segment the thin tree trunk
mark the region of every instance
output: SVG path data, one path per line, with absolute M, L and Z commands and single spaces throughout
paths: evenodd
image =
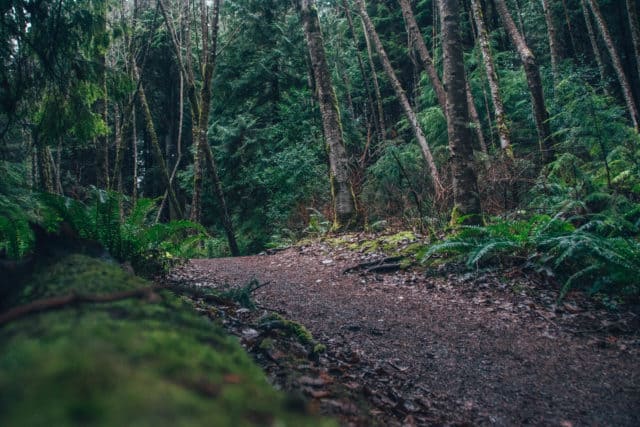
M 555 156 L 554 145 L 549 123 L 549 115 L 545 103 L 542 82 L 537 62 L 533 53 L 528 46 L 524 37 L 518 30 L 513 19 L 506 6 L 505 0 L 495 0 L 496 9 L 512 42 L 515 46 L 523 64 L 527 81 L 531 95 L 534 119 L 539 139 L 540 150 L 542 155 L 543 162 L 547 163 L 553 160 Z
M 599 47 L 597 38 L 589 12 L 588 7 L 585 0 L 581 0 L 581 8 L 583 13 L 588 35 L 598 69 L 605 94 L 609 95 L 606 70 L 604 61 Z
M 137 122 L 135 106 L 132 110 L 131 118 L 132 134 L 131 142 L 132 144 L 132 157 L 133 163 L 132 184 L 131 197 L 135 205 L 138 197 L 138 161 L 137 138 Z
M 627 13 L 635 56 L 635 60 L 637 76 L 640 81 L 640 23 L 638 19 L 638 14 L 634 0 L 626 0 L 626 5 Z
M 487 147 L 482 128 L 479 115 L 468 79 L 465 77 L 465 84 L 466 98 L 469 112 L 469 116 L 481 151 L 486 154 L 488 153 Z
M 212 4 L 211 19 L 211 31 L 208 30 L 208 21 L 206 17 L 206 3 L 201 0 L 201 20 L 203 51 L 201 61 L 203 65 L 203 77 L 199 100 L 196 93 L 195 80 L 191 59 L 190 26 L 188 3 L 184 6 L 187 10 L 184 15 L 185 27 L 186 53 L 184 61 L 181 51 L 181 47 L 176 32 L 166 11 L 163 0 L 159 0 L 158 3 L 170 35 L 178 64 L 187 86 L 187 98 L 190 104 L 192 121 L 192 132 L 193 140 L 196 145 L 196 153 L 194 157 L 194 181 L 190 219 L 196 222 L 200 222 L 203 173 L 202 166 L 203 159 L 210 169 L 213 189 L 218 201 L 222 215 L 221 222 L 227 236 L 230 251 L 233 256 L 240 255 L 234 229 L 228 209 L 222 184 L 211 148 L 208 141 L 208 126 L 211 98 L 211 89 L 213 73 L 215 67 L 220 4 L 220 0 L 214 0 Z
M 605 21 L 596 0 L 588 0 L 588 4 L 595 18 L 597 25 L 604 40 L 618 78 L 632 123 L 637 132 L 640 132 L 640 118 L 637 107 L 634 100 L 629 80 L 626 75 L 619 55 Z
M 573 33 L 573 27 L 570 19 L 567 5 L 566 0 L 562 0 L 563 9 L 565 18 L 565 22 L 567 26 L 569 36 L 573 54 L 574 56 L 577 55 L 577 45 L 574 38 Z
M 48 193 L 55 193 L 54 178 L 54 170 L 55 168 L 49 147 L 40 141 L 39 137 L 35 134 L 34 139 L 34 144 L 37 157 L 37 173 L 39 178 L 38 183 L 39 190 Z
M 479 0 L 471 0 L 472 13 L 476 24 L 480 47 L 491 96 L 501 149 L 509 158 L 513 158 L 513 154 L 510 136 L 510 131 L 500 92 L 497 74 L 492 55 L 488 32 L 484 20 L 483 14 Z
M 375 64 L 373 60 L 373 55 L 371 43 L 364 21 L 361 16 L 361 23 L 364 29 L 363 33 L 367 50 L 367 55 L 373 81 L 378 117 L 379 127 L 381 131 L 380 140 L 382 143 L 386 138 L 386 127 L 384 117 L 384 108 L 383 108 L 381 92 L 379 82 L 377 76 Z
M 179 218 L 183 218 L 182 210 L 176 196 L 171 183 L 169 174 L 165 160 L 163 156 L 149 106 L 144 89 L 142 84 L 138 84 L 138 96 L 145 120 L 147 132 L 150 138 L 152 152 L 154 160 L 159 168 L 163 182 L 169 195 L 169 200 L 172 208 Z M 137 80 L 139 80 L 139 74 L 136 66 L 134 68 L 134 74 Z
M 542 0 L 542 4 L 547 27 L 548 41 L 550 50 L 550 54 L 552 73 L 555 85 L 559 82 L 559 67 L 560 55 L 558 49 L 557 36 L 557 32 L 555 23 L 549 0 Z
M 430 171 L 434 186 L 437 198 L 441 198 L 444 194 L 444 191 L 435 162 L 423 131 L 419 123 L 416 115 L 411 106 L 407 96 L 398 79 L 395 73 L 380 39 L 370 18 L 367 13 L 364 0 L 356 0 L 366 31 L 372 40 L 384 68 L 402 107 L 410 123 L 414 133 Z
M 56 192 L 61 195 L 64 194 L 61 181 L 62 167 L 62 138 L 60 137 L 58 141 L 58 144 L 56 152 L 55 172 L 55 176 Z
M 359 50 L 358 49 L 358 43 L 351 13 L 347 0 L 342 0 L 342 4 L 356 50 L 356 57 L 358 64 L 363 84 L 364 84 L 367 95 L 368 104 L 370 112 L 373 117 L 373 122 L 379 142 L 383 142 L 384 138 L 383 129 L 380 128 L 381 123 L 378 119 L 376 112 L 369 82 L 365 70 L 364 64 Z M 366 155 L 368 144 L 364 151 L 366 158 Z M 368 122 L 366 128 L 370 127 Z M 370 138 L 366 139 L 369 143 Z M 369 117 L 365 116 L 367 120 L 367 122 Z
M 438 75 L 432 59 L 421 33 L 412 10 L 409 0 L 399 0 L 407 31 L 412 42 L 411 44 L 418 53 L 418 57 L 424 70 L 427 74 L 434 90 L 439 104 L 444 112 L 446 112 L 446 95 L 444 87 Z
M 452 223 L 481 224 L 481 211 L 477 180 L 473 167 L 473 155 L 471 133 L 468 125 L 469 119 L 468 114 L 466 90 L 466 80 L 461 40 L 460 39 L 458 0 L 439 0 L 439 7 L 442 30 L 443 58 L 443 75 L 447 96 L 446 104 L 451 167 L 453 180 L 454 206 L 451 219 Z
M 351 184 L 349 180 L 349 171 L 348 158 L 343 140 L 342 127 L 336 94 L 331 81 L 331 77 L 325 55 L 323 40 L 315 0 L 300 0 L 299 4 L 301 17 L 306 41 L 311 61 L 318 94 L 318 100 L 322 118 L 324 135 L 329 153 L 330 175 L 330 181 L 334 214 L 334 228 L 338 229 L 349 226 L 355 219 L 356 213 Z

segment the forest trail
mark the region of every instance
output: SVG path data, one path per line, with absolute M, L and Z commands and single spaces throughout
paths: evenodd
M 315 363 L 356 394 L 350 400 L 364 399 L 369 403 L 365 414 L 353 414 L 361 410 L 324 392 L 312 391 L 311 398 L 332 403 L 334 410 L 322 410 L 340 416 L 344 423 L 366 425 L 376 420 L 385 425 L 477 424 L 508 425 L 640 425 L 640 382 L 637 317 L 631 314 L 605 319 L 608 314 L 584 308 L 585 301 L 570 301 L 555 307 L 552 291 L 541 291 L 533 297 L 527 290 L 529 279 L 521 275 L 511 278 L 494 274 L 439 274 L 428 278 L 424 272 L 403 271 L 381 274 L 344 271 L 376 255 L 367 255 L 322 243 L 314 243 L 307 246 L 290 248 L 273 254 L 233 258 L 192 260 L 174 273 L 173 278 L 187 283 L 215 287 L 223 285 L 241 286 L 254 279 L 267 284 L 253 293 L 260 311 L 273 310 L 306 326 L 318 341 L 327 346 L 327 353 Z M 291 390 L 297 387 L 290 384 L 279 384 Z

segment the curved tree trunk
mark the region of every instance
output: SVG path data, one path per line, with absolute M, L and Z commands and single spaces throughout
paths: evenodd
M 510 131 L 500 92 L 497 74 L 493 59 L 487 28 L 485 24 L 483 14 L 479 0 L 471 0 L 471 7 L 478 34 L 480 48 L 482 55 L 486 74 L 490 90 L 491 99 L 493 104 L 496 123 L 501 149 L 509 158 L 513 158 L 513 154 L 510 136 Z
M 546 108 L 541 77 L 540 74 L 538 64 L 533 53 L 528 46 L 524 37 L 518 30 L 514 21 L 506 5 L 505 0 L 495 0 L 496 9 L 512 42 L 515 46 L 523 64 L 525 73 L 531 96 L 534 119 L 539 139 L 540 148 L 543 161 L 547 163 L 553 160 L 555 156 L 553 139 L 551 133 L 549 122 L 549 115 Z
M 323 131 L 329 153 L 330 173 L 330 181 L 334 214 L 334 228 L 338 229 L 349 226 L 356 218 L 356 212 L 349 175 L 348 157 L 344 146 L 341 121 L 337 98 L 331 80 L 331 76 L 326 59 L 320 24 L 314 0 L 300 0 L 299 5 L 301 19 L 315 79 L 319 105 L 322 117 Z
M 632 123 L 636 131 L 640 132 L 640 118 L 637 107 L 634 100 L 629 80 L 626 75 L 619 55 L 605 21 L 596 0 L 588 0 L 588 4 L 595 18 L 597 25 L 604 40 L 618 78 Z
M 385 50 L 372 22 L 366 11 L 366 7 L 363 0 L 356 0 L 366 31 L 372 40 L 387 75 L 398 98 L 406 116 L 410 123 L 415 136 L 418 141 L 421 150 L 430 171 L 437 197 L 443 197 L 444 191 L 435 162 L 423 131 L 419 123 L 416 115 L 411 106 L 408 98 L 392 67 Z
M 446 90 L 446 105 L 450 154 L 454 194 L 454 206 L 451 219 L 453 223 L 481 224 L 481 211 L 477 180 L 473 167 L 473 153 L 467 105 L 466 84 L 462 46 L 458 21 L 459 15 L 458 0 L 439 0 L 439 8 L 442 25 L 443 63 L 443 77 Z

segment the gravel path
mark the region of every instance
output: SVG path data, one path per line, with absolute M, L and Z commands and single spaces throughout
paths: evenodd
M 398 423 L 422 425 L 433 423 L 425 418 L 411 416 L 412 405 L 419 405 L 445 422 L 502 425 L 640 425 L 640 377 L 637 330 L 625 339 L 597 329 L 598 334 L 575 333 L 585 318 L 598 322 L 593 313 L 571 304 L 550 310 L 538 300 L 509 292 L 521 278 L 515 277 L 505 286 L 504 278 L 451 275 L 429 278 L 418 272 L 400 272 L 384 274 L 343 273 L 363 259 L 361 254 L 320 244 L 301 248 L 291 248 L 272 255 L 190 261 L 179 273 L 193 283 L 215 286 L 223 284 L 242 285 L 254 278 L 270 284 L 259 289 L 254 296 L 260 306 L 279 311 L 308 327 L 317 339 L 327 345 L 330 354 L 350 354 L 360 367 L 362 382 L 370 375 L 374 392 L 405 403 L 406 410 L 399 412 Z

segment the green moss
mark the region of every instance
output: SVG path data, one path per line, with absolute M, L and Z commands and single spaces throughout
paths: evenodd
M 310 331 L 303 325 L 294 321 L 288 320 L 276 313 L 273 313 L 266 316 L 261 319 L 261 324 L 264 325 L 268 324 L 294 336 L 299 340 L 301 344 L 308 345 L 315 345 L 314 339 Z
M 134 299 L 105 304 L 83 304 L 25 317 L 0 328 L 0 425 L 34 426 L 39 425 L 73 426 L 82 425 L 111 426 L 116 425 L 163 426 L 334 425 L 329 421 L 313 418 L 301 411 L 293 411 L 287 407 L 287 398 L 268 384 L 263 373 L 250 359 L 235 339 L 227 336 L 221 328 L 192 311 L 189 305 L 168 291 L 162 291 L 160 303 L 152 303 Z M 25 301 L 37 296 L 67 293 L 72 289 L 80 292 L 103 293 L 149 285 L 142 280 L 126 274 L 116 266 L 88 258 L 74 255 L 38 272 L 20 298 Z

